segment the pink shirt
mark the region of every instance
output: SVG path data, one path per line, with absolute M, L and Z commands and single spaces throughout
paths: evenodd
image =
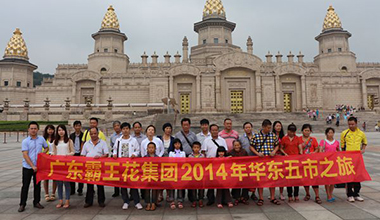
M 233 148 L 233 141 L 238 139 L 239 137 L 238 132 L 234 130 L 232 130 L 228 133 L 224 130 L 223 130 L 219 132 L 219 136 L 223 138 L 223 140 L 224 138 L 227 144 L 228 150 L 229 151 L 231 151 Z
M 331 143 L 330 143 L 324 139 L 322 140 L 321 140 L 319 145 L 320 145 L 322 152 L 336 152 L 338 151 L 340 144 L 339 146 L 339 141 L 335 140 Z M 324 147 L 324 151 L 323 150 Z

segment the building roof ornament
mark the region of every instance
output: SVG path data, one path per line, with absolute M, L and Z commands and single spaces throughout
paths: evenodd
M 101 26 L 101 30 L 107 29 L 111 29 L 119 31 L 119 22 L 116 14 L 114 9 L 112 5 L 110 5 L 102 21 Z
M 4 58 L 16 58 L 20 59 L 29 60 L 28 56 L 28 52 L 26 44 L 22 36 L 22 34 L 19 28 L 15 28 L 17 29 L 13 32 L 13 35 L 9 42 L 8 43 L 6 49 L 5 48 Z
M 216 16 L 224 18 L 226 18 L 226 15 L 224 7 L 221 1 L 222 0 L 207 0 L 203 11 L 203 18 L 211 17 Z
M 342 24 L 339 17 L 338 16 L 335 11 L 335 10 L 332 5 L 330 5 L 327 11 L 328 11 L 326 17 L 325 16 L 323 27 L 323 31 L 330 29 L 338 28 L 342 29 Z

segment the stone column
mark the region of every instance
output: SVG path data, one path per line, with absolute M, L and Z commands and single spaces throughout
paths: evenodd
M 100 82 L 98 81 L 96 81 L 96 85 L 95 92 L 96 93 L 95 98 L 95 103 L 92 104 L 100 104 Z
M 364 104 L 362 104 L 365 109 L 368 109 L 367 94 L 367 92 L 366 79 L 362 79 L 362 84 L 361 82 L 362 90 L 362 100 L 363 98 L 362 103 Z
M 280 111 L 281 109 L 281 92 L 280 77 L 281 76 L 277 75 L 275 77 L 275 82 L 276 96 L 276 100 L 275 107 L 276 105 L 276 110 Z
M 215 102 L 217 103 L 215 103 L 216 109 L 217 111 L 221 111 L 221 88 L 220 81 L 221 81 L 220 77 L 221 73 L 218 71 L 217 70 L 215 77 L 215 88 L 216 98 Z
M 261 81 L 261 77 L 260 75 L 256 75 L 256 111 L 261 111 L 263 110 L 262 103 L 262 92 Z
M 196 103 L 196 111 L 200 111 L 201 109 L 201 77 L 198 75 L 196 78 L 196 100 L 197 98 Z
M 173 76 L 169 76 L 169 96 L 171 99 L 174 98 L 174 78 Z
M 73 80 L 72 87 L 72 98 L 71 96 L 72 103 L 76 103 L 76 94 L 77 90 L 76 92 L 77 83 L 74 81 Z
M 189 59 L 187 58 L 189 57 L 188 54 L 188 40 L 186 36 L 185 36 L 183 40 L 182 47 L 183 45 L 183 58 L 182 62 L 184 63 L 188 63 Z
M 306 76 L 301 76 L 301 81 L 302 97 L 302 109 L 306 109 L 307 108 L 306 99 Z

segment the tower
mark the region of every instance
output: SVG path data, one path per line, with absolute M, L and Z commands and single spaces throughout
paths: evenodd
M 100 30 L 92 36 L 95 41 L 94 52 L 88 58 L 88 69 L 102 74 L 119 73 L 125 73 L 127 69 L 129 62 L 129 58 L 124 52 L 124 43 L 127 39 L 126 35 L 120 31 L 119 22 L 117 16 L 113 7 L 110 5 L 102 21 Z
M 225 10 L 221 0 L 207 0 L 203 12 L 203 20 L 194 24 L 194 30 L 198 35 L 198 45 L 191 49 L 191 56 L 192 58 L 196 57 L 197 58 L 201 56 L 206 57 L 236 50 L 240 51 L 240 47 L 233 45 L 232 37 L 232 33 L 236 26 L 236 24 L 227 20 Z
M 37 66 L 29 62 L 28 52 L 26 44 L 22 36 L 22 34 L 19 28 L 14 31 L 12 37 L 8 43 L 3 57 L 4 59 L 0 60 L 0 91 L 0 99 L 9 98 L 12 104 L 21 104 L 25 98 L 33 99 L 30 96 L 30 91 L 33 87 L 33 72 L 37 67 Z
M 344 72 L 351 72 L 356 71 L 356 57 L 354 53 L 350 51 L 348 38 L 349 39 L 352 34 L 342 28 L 342 24 L 340 20 L 333 7 L 330 6 L 324 21 L 322 33 L 318 35 L 315 39 L 319 42 L 319 54 L 315 58 L 315 63 L 318 65 L 321 72 L 335 72 L 339 71 Z

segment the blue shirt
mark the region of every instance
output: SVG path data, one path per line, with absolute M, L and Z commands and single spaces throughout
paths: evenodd
M 22 152 L 27 151 L 28 151 L 28 155 L 32 162 L 34 166 L 37 166 L 37 157 L 39 153 L 41 153 L 43 148 L 47 148 L 49 146 L 48 145 L 44 138 L 38 135 L 36 139 L 33 139 L 30 137 L 25 138 L 22 142 Z M 32 167 L 28 164 L 24 158 L 23 159 L 23 167 L 28 169 L 32 169 Z

